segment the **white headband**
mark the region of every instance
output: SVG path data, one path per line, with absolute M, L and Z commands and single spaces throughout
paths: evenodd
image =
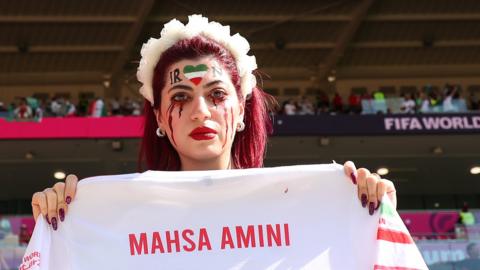
M 151 38 L 142 46 L 141 53 L 142 57 L 137 72 L 137 80 L 143 84 L 139 91 L 153 106 L 154 102 L 153 93 L 153 78 L 154 70 L 163 52 L 181 40 L 190 39 L 196 36 L 200 35 L 217 42 L 226 48 L 234 57 L 241 81 L 241 90 L 244 98 L 248 97 L 251 93 L 256 84 L 256 79 L 252 72 L 257 68 L 255 56 L 246 55 L 250 49 L 248 41 L 238 33 L 230 37 L 230 26 L 224 26 L 217 22 L 208 22 L 208 18 L 198 15 L 192 15 L 188 17 L 189 22 L 185 25 L 176 19 L 173 19 L 164 25 L 159 39 Z

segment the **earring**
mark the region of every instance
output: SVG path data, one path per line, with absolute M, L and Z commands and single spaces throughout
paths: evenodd
M 161 138 L 165 137 L 165 131 L 160 129 L 161 128 L 157 128 L 156 133 L 157 136 Z
M 243 131 L 245 128 L 245 123 L 243 122 L 239 122 L 237 125 L 236 131 L 239 132 Z

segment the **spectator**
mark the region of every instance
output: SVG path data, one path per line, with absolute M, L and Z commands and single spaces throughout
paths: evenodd
M 407 114 L 411 114 L 415 113 L 416 104 L 411 94 L 406 94 L 405 97 L 404 101 L 402 102 L 401 109 L 402 112 Z
M 65 116 L 69 117 L 73 117 L 76 116 L 76 108 L 74 104 L 69 101 L 71 100 L 66 100 L 65 105 L 65 112 L 66 110 Z
M 361 105 L 361 100 L 360 96 L 352 91 L 349 97 L 349 107 L 350 113 L 359 114 L 361 111 L 362 110 Z
M 426 93 L 422 92 L 420 95 L 420 99 L 419 97 L 420 102 L 419 107 L 420 105 L 420 112 L 423 113 L 429 113 L 430 111 L 430 100 Z
M 53 116 L 61 116 L 63 115 L 61 111 L 62 110 L 62 106 L 60 98 L 54 97 L 51 102 L 50 105 L 50 110 Z
M 7 110 L 7 109 L 4 105 L 4 103 L 0 101 L 0 112 L 6 112 Z
M 476 95 L 472 92 L 470 95 L 470 109 L 473 110 L 479 110 L 480 106 L 480 103 Z
M 453 104 L 453 98 L 457 93 L 458 90 L 456 86 L 446 85 L 445 88 L 445 96 L 443 102 L 443 112 L 457 112 L 458 110 Z
M 89 106 L 89 100 L 87 98 L 82 97 L 79 101 L 78 106 L 77 105 L 78 109 L 77 112 L 79 116 L 81 116 L 90 115 L 88 114 Z
M 301 101 L 299 105 L 300 109 L 298 114 L 301 115 L 314 115 L 315 113 L 314 107 L 312 102 L 305 96 L 303 96 Z
M 31 97 L 27 97 L 26 100 L 27 105 L 32 109 L 32 112 L 35 112 L 39 105 L 39 100 L 37 98 Z
M 289 99 L 284 105 L 283 107 L 283 111 L 285 115 L 295 115 L 296 113 L 296 107 L 293 99 Z
M 317 114 L 328 113 L 330 108 L 330 102 L 328 97 L 324 92 L 320 92 L 322 93 L 318 96 L 317 97 Z
M 384 101 L 385 99 L 384 93 L 379 90 L 378 90 L 376 91 L 375 91 L 373 95 L 373 99 L 376 101 Z
M 43 118 L 44 114 L 44 103 L 41 101 L 40 100 L 37 109 L 36 107 L 35 114 L 35 120 L 39 122 L 41 122 Z
M 387 113 L 388 110 L 385 98 L 384 93 L 379 90 L 378 90 L 373 93 L 373 95 L 372 110 L 377 114 L 382 114 Z
M 105 106 L 103 101 L 101 97 L 99 97 L 94 101 L 93 101 L 91 106 L 92 110 L 91 116 L 96 117 L 100 117 L 105 116 L 104 113 L 104 106 Z
M 19 105 L 14 111 L 14 115 L 16 119 L 27 119 L 32 118 L 32 110 L 27 104 L 25 99 L 24 98 L 20 100 L 20 104 Z
M 110 101 L 111 114 L 113 115 L 117 115 L 121 114 L 120 105 L 120 103 L 118 97 L 115 97 L 114 99 Z
M 132 115 L 137 116 L 141 115 L 141 111 L 140 100 L 136 101 L 132 101 L 132 106 L 133 108 Z
M 133 112 L 134 108 L 133 103 L 129 97 L 125 97 L 124 100 L 123 105 L 122 103 L 121 110 L 123 115 L 131 115 Z
M 476 223 L 474 214 L 473 213 L 469 211 L 469 208 L 468 203 L 465 202 L 459 214 L 459 220 L 463 225 L 468 226 L 474 225 Z
M 332 101 L 333 107 L 333 111 L 336 112 L 340 113 L 343 112 L 343 100 L 341 96 L 340 96 L 338 92 L 335 92 L 335 93 L 334 97 Z

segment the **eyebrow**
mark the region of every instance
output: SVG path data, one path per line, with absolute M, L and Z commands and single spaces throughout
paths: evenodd
M 184 90 L 193 91 L 193 88 L 187 85 L 185 85 L 179 84 L 181 85 L 176 85 L 169 89 L 168 92 L 172 92 L 170 91 L 177 89 Z
M 182 90 L 193 91 L 193 89 L 192 87 L 187 85 L 180 84 L 172 87 L 167 91 L 170 92 L 177 89 Z M 217 80 L 210 82 L 203 86 L 204 89 L 211 87 L 212 85 L 224 83 L 222 80 Z
M 222 80 L 217 80 L 210 82 L 203 86 L 205 87 L 202 88 L 208 88 L 212 86 L 212 85 L 224 83 Z

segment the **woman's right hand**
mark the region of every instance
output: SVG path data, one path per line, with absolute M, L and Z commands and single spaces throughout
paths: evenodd
M 43 191 L 34 193 L 32 199 L 32 208 L 33 216 L 36 221 L 40 213 L 45 217 L 48 223 L 52 225 L 53 229 L 57 231 L 58 225 L 58 219 L 63 222 L 68 209 L 68 205 L 74 200 L 78 181 L 78 179 L 75 175 L 71 174 L 66 177 L 65 182 L 57 182 L 52 188 L 48 188 Z

